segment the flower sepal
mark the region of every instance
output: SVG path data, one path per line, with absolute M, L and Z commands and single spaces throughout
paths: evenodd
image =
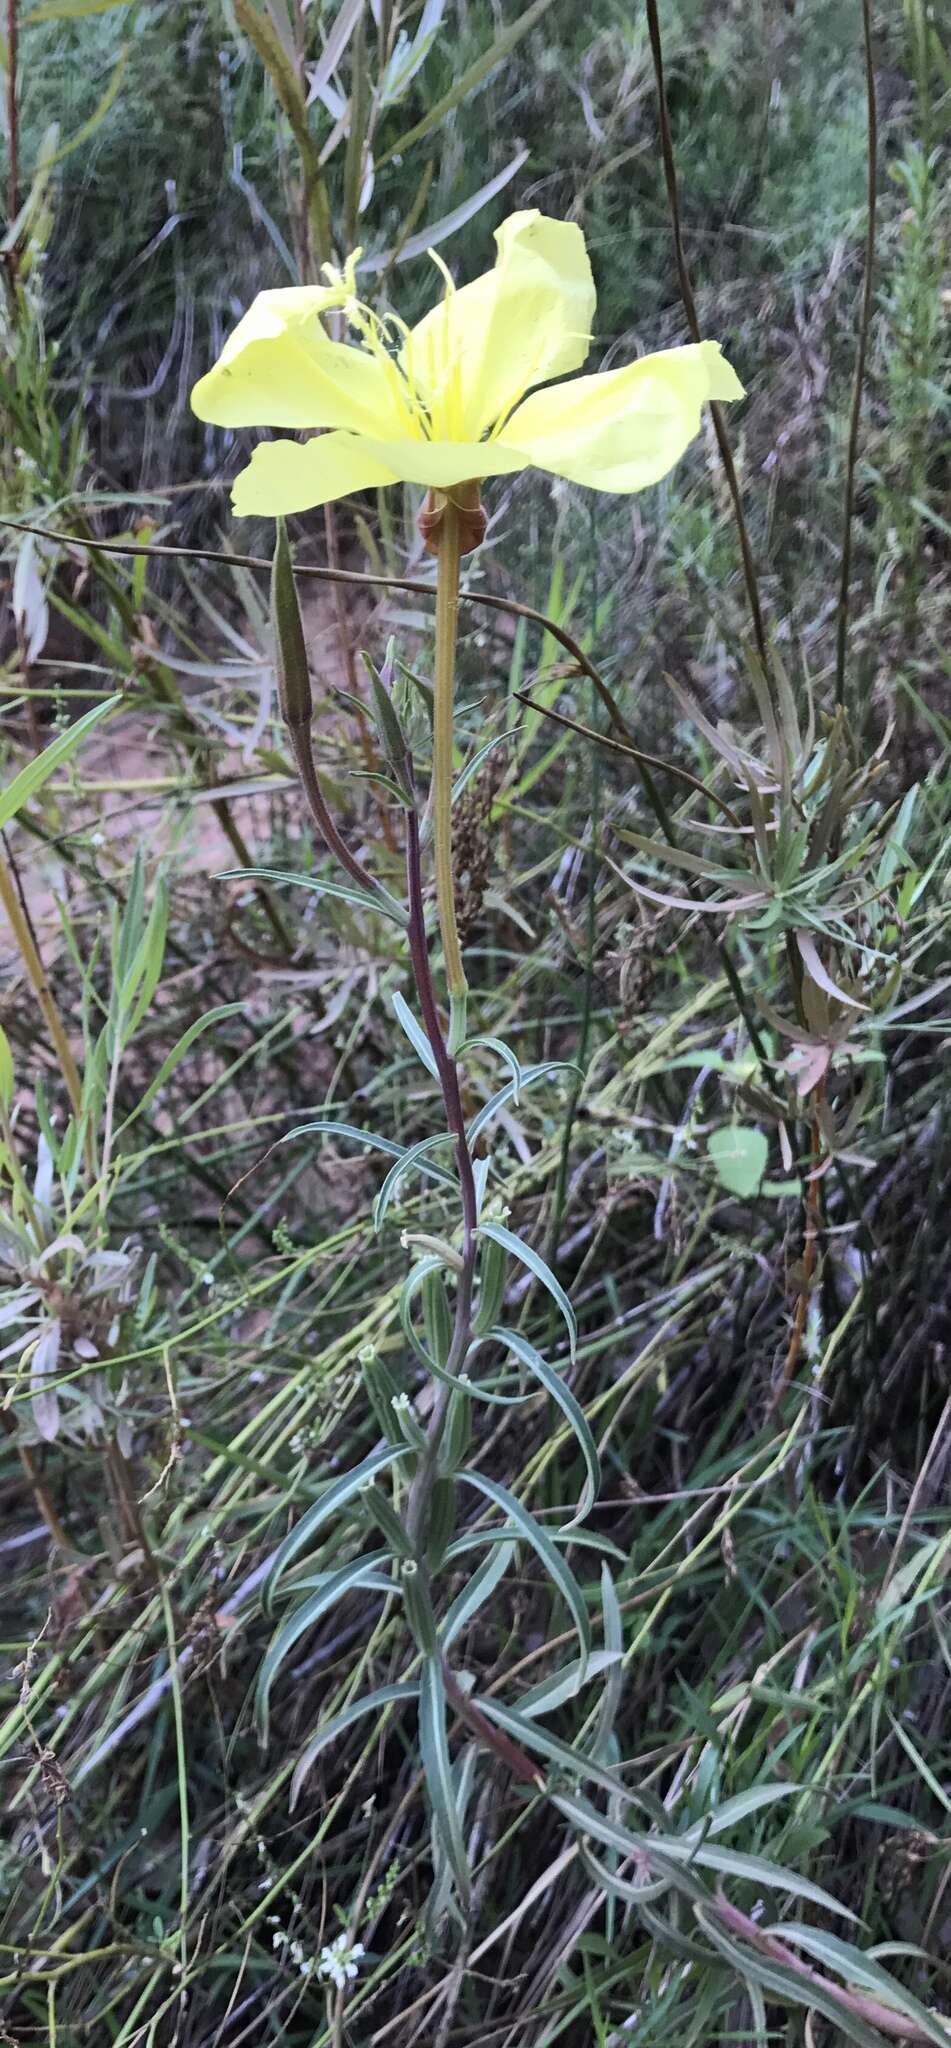
M 486 516 L 481 500 L 480 481 L 476 479 L 453 485 L 449 490 L 430 488 L 418 515 L 417 524 L 427 552 L 439 556 L 440 538 L 448 503 L 453 506 L 458 516 L 459 548 L 460 556 L 473 551 L 485 540 Z

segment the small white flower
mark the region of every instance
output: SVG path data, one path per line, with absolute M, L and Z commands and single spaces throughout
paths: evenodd
M 357 1977 L 359 1960 L 365 1956 L 365 1949 L 362 1943 L 351 1944 L 346 1934 L 340 1934 L 333 1943 L 322 1948 L 317 1973 L 333 1982 L 337 1989 L 343 1989 L 348 1981 L 352 1981 Z

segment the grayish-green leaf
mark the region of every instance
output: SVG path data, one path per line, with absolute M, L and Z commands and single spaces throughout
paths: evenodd
M 451 1867 L 464 1909 L 468 1908 L 470 1897 L 470 1876 L 457 1805 L 447 1736 L 445 1688 L 441 1663 L 438 1658 L 428 1658 L 423 1662 L 419 1692 L 419 1728 L 421 1757 L 434 1818 Z
M 514 1233 L 502 1225 L 494 1222 L 483 1222 L 478 1226 L 479 1234 L 494 1241 L 526 1267 L 547 1291 L 563 1316 L 568 1330 L 571 1357 L 574 1362 L 577 1336 L 577 1322 L 570 1300 L 541 1255 Z
M 321 1727 L 306 1745 L 294 1769 L 290 1785 L 289 1806 L 293 1811 L 305 1782 L 317 1758 L 326 1747 L 341 1736 L 347 1729 L 366 1715 L 379 1713 L 390 1705 L 415 1700 L 418 1696 L 418 1685 L 411 1683 L 395 1683 L 377 1689 L 357 1699 Z
M 390 1562 L 389 1554 L 384 1550 L 367 1557 L 353 1560 L 338 1570 L 328 1573 L 324 1582 L 285 1619 L 275 1633 L 262 1661 L 255 1694 L 255 1714 L 262 1742 L 266 1742 L 268 1737 L 270 1693 L 277 1673 L 301 1637 L 311 1628 L 347 1593 L 358 1588 L 380 1590 L 389 1594 L 396 1590 L 395 1583 L 384 1569 Z
M 581 1646 L 582 1662 L 586 1663 L 591 1647 L 590 1623 L 583 1595 L 572 1571 L 547 1532 L 518 1499 L 503 1486 L 480 1472 L 470 1470 L 460 1473 L 460 1477 L 500 1508 L 512 1524 L 513 1532 L 522 1537 L 531 1545 L 563 1598 L 575 1624 Z
M 308 1510 L 278 1548 L 269 1572 L 265 1589 L 265 1605 L 270 1608 L 280 1582 L 295 1559 L 308 1549 L 325 1524 L 358 1493 L 365 1483 L 407 1454 L 401 1446 L 386 1445 L 376 1449 L 356 1467 L 332 1482 Z
M 502 1327 L 494 1327 L 478 1342 L 493 1341 L 509 1349 L 539 1381 L 560 1408 L 579 1445 L 585 1466 L 586 1480 L 574 1514 L 567 1527 L 584 1520 L 593 1505 L 600 1487 L 600 1462 L 593 1434 L 578 1401 L 559 1374 L 519 1332 Z

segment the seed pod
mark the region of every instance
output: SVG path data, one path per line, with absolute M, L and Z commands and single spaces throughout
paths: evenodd
M 445 1366 L 449 1356 L 452 1340 L 452 1319 L 445 1282 L 441 1272 L 434 1269 L 427 1273 L 422 1283 L 421 1292 L 425 1338 L 431 1355 L 439 1365 Z
M 445 1424 L 440 1450 L 439 1464 L 442 1472 L 447 1474 L 457 1471 L 464 1462 L 471 1442 L 472 1400 L 467 1375 L 461 1375 L 459 1382 L 450 1395 Z
M 312 719 L 313 703 L 304 635 L 294 576 L 292 559 L 284 521 L 278 518 L 271 584 L 271 615 L 279 695 L 283 718 L 291 732 L 302 727 L 309 728 Z
M 380 1428 L 393 1444 L 403 1443 L 404 1438 L 394 1414 L 394 1404 L 400 1397 L 399 1387 L 389 1367 L 372 1345 L 367 1345 L 359 1352 L 359 1363 L 367 1397 Z
M 474 1334 L 481 1335 L 497 1323 L 503 1306 L 507 1253 L 494 1239 L 482 1238 L 480 1242 L 479 1292 L 473 1327 Z
M 414 1450 L 425 1451 L 427 1444 L 426 1435 L 417 1417 L 408 1393 L 397 1393 L 392 1403 L 392 1414 L 394 1423 L 400 1437 Z
M 369 1517 L 380 1531 L 393 1555 L 404 1560 L 412 1557 L 412 1547 L 401 1522 L 392 1505 L 380 1488 L 372 1480 L 361 1488 L 359 1498 Z
M 456 1516 L 456 1487 L 451 1477 L 436 1478 L 431 1491 L 429 1509 L 429 1525 L 427 1541 L 427 1558 L 431 1570 L 436 1571 L 441 1568 L 455 1528 Z
M 407 1618 L 418 1647 L 425 1656 L 432 1657 L 438 1655 L 438 1642 L 435 1618 L 425 1576 L 415 1560 L 409 1558 L 400 1567 L 400 1578 Z

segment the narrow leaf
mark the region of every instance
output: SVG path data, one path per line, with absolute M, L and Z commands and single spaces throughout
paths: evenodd
M 526 1267 L 547 1291 L 563 1316 L 568 1330 L 571 1357 L 574 1362 L 577 1340 L 577 1324 L 573 1308 L 567 1295 L 546 1263 L 537 1252 L 514 1233 L 498 1223 L 484 1222 L 479 1225 L 479 1234 L 494 1241 Z
M 406 1453 L 401 1447 L 388 1445 L 377 1448 L 361 1464 L 331 1483 L 283 1541 L 275 1555 L 265 1586 L 265 1607 L 269 1610 L 280 1582 L 295 1559 L 311 1546 L 315 1537 L 330 1519 L 357 1494 L 365 1483 Z
M 513 1525 L 513 1531 L 526 1540 L 534 1550 L 560 1593 L 573 1619 L 581 1647 L 582 1662 L 586 1664 L 591 1644 L 590 1623 L 583 1595 L 574 1575 L 547 1532 L 516 1497 L 499 1483 L 474 1470 L 463 1470 L 459 1476 L 502 1510 Z
M 561 1410 L 578 1443 L 585 1466 L 586 1480 L 574 1514 L 566 1526 L 570 1527 L 585 1519 L 595 1501 L 601 1482 L 600 1462 L 594 1438 L 586 1418 L 576 1398 L 559 1374 L 520 1333 L 503 1327 L 497 1327 L 489 1330 L 478 1342 L 493 1341 L 505 1346 L 540 1382 Z
M 0 829 L 9 823 L 23 805 L 28 802 L 58 768 L 71 757 L 91 730 L 114 712 L 123 700 L 120 692 L 93 707 L 60 734 L 19 772 L 0 795 Z
M 295 1766 L 290 1785 L 289 1805 L 293 1812 L 303 1786 L 322 1750 L 334 1741 L 359 1719 L 369 1714 L 376 1714 L 389 1705 L 414 1700 L 418 1697 L 418 1685 L 410 1683 L 395 1683 L 380 1688 L 356 1700 L 320 1728 L 307 1744 Z
M 422 1668 L 419 1697 L 419 1719 L 420 1753 L 435 1821 L 452 1870 L 464 1909 L 468 1909 L 470 1898 L 470 1876 L 457 1805 L 447 1736 L 445 1686 L 439 1658 L 426 1658 Z
M 478 1610 L 489 1598 L 508 1569 L 515 1555 L 516 1547 L 514 1543 L 503 1541 L 491 1549 L 470 1580 L 450 1606 L 440 1632 L 442 1648 L 447 1651 Z
M 390 1563 L 389 1552 L 381 1551 L 369 1557 L 353 1560 L 338 1570 L 328 1573 L 324 1582 L 288 1616 L 275 1633 L 262 1661 L 255 1694 L 255 1715 L 262 1742 L 268 1739 L 270 1694 L 276 1674 L 302 1635 L 315 1625 L 346 1593 L 357 1588 L 370 1588 L 390 1593 L 396 1590 L 395 1581 L 382 1569 Z
M 434 1079 L 438 1080 L 438 1069 L 428 1038 L 400 993 L 396 990 L 391 997 L 392 1006 L 397 1020 L 424 1067 Z

